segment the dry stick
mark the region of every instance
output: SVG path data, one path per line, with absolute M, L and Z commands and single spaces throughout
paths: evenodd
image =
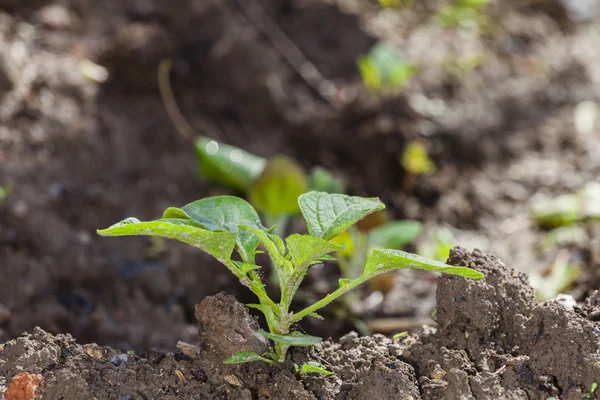
M 313 88 L 320 96 L 324 100 L 335 110 L 339 110 L 341 107 L 340 101 L 335 97 L 338 90 L 335 84 L 323 76 L 313 63 L 310 62 L 293 40 L 288 37 L 274 20 L 270 17 L 257 0 L 236 0 L 238 4 L 247 18 L 271 43 L 274 47 L 309 86 Z
M 193 142 L 196 135 L 195 131 L 187 121 L 181 112 L 178 106 L 170 83 L 169 76 L 171 70 L 173 66 L 172 60 L 168 59 L 163 59 L 159 65 L 158 72 L 158 81 L 159 89 L 164 106 L 173 124 L 180 135 L 189 142 Z

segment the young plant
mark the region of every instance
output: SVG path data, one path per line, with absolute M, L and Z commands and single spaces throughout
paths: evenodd
M 405 61 L 399 51 L 393 46 L 383 42 L 379 42 L 373 46 L 369 53 L 360 57 L 357 62 L 360 73 L 366 86 L 374 92 L 387 93 L 395 94 L 401 90 L 405 84 L 417 71 L 417 67 Z
M 457 0 L 456 4 L 452 6 L 443 7 L 439 9 L 435 16 L 436 21 L 443 27 L 458 26 L 469 29 L 476 29 L 480 31 L 486 31 L 491 27 L 492 21 L 484 12 L 485 7 L 489 2 L 489 0 Z
M 483 279 L 483 274 L 470 268 L 451 266 L 397 250 L 386 249 L 374 250 L 368 257 L 361 275 L 353 279 L 340 279 L 338 288 L 320 300 L 298 312 L 290 310 L 291 303 L 303 279 L 310 268 L 333 258 L 330 253 L 341 250 L 342 246 L 330 241 L 369 214 L 385 208 L 378 198 L 365 198 L 321 192 L 309 192 L 298 197 L 298 205 L 306 222 L 309 234 L 291 234 L 285 240 L 271 233 L 274 227 L 265 228 L 253 207 L 243 199 L 231 196 L 219 196 L 200 199 L 181 208 L 169 207 L 158 220 L 142 222 L 135 218 L 128 218 L 97 233 L 103 236 L 124 236 L 137 235 L 160 236 L 190 244 L 208 253 L 224 265 L 247 287 L 257 296 L 259 303 L 247 305 L 264 313 L 269 331 L 258 331 L 274 343 L 272 350 L 265 354 L 246 352 L 233 355 L 224 363 L 240 363 L 254 361 L 263 361 L 269 363 L 285 361 L 288 349 L 293 346 L 311 346 L 320 343 L 321 339 L 301 332 L 294 326 L 305 317 L 321 318 L 316 312 L 346 293 L 377 275 L 397 269 L 414 268 L 461 276 L 472 279 Z M 263 245 L 271 260 L 277 275 L 281 297 L 277 302 L 269 297 L 258 271 L 262 267 L 254 263 L 259 243 Z M 300 367 L 300 371 L 311 372 L 308 367 Z

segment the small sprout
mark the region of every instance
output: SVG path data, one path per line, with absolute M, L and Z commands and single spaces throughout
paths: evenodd
M 413 141 L 408 143 L 403 152 L 400 161 L 404 169 L 416 176 L 428 174 L 435 171 L 436 167 L 434 162 L 429 157 L 426 145 L 419 141 Z
M 549 200 L 535 203 L 531 206 L 531 216 L 537 223 L 543 227 L 558 227 L 565 226 L 580 222 L 600 219 L 600 184 L 595 182 L 590 182 L 575 193 L 569 194 L 564 194 Z
M 491 24 L 491 19 L 484 14 L 484 8 L 489 2 L 489 0 L 458 0 L 454 6 L 447 6 L 439 9 L 435 16 L 436 21 L 443 27 L 458 26 L 469 29 L 475 29 L 483 31 L 489 28 Z
M 380 5 L 385 8 L 412 8 L 414 5 L 414 0 L 379 0 Z
M 394 342 L 395 341 L 397 340 L 408 336 L 408 332 L 406 331 L 395 334 L 392 338 Z
M 106 229 L 97 231 L 102 236 L 120 236 L 137 235 L 158 236 L 177 240 L 194 246 L 210 254 L 229 269 L 237 278 L 257 296 L 259 302 L 250 306 L 262 312 L 266 319 L 269 331 L 259 329 L 259 333 L 273 342 L 273 349 L 262 355 L 252 352 L 244 352 L 233 355 L 225 360 L 226 365 L 258 361 L 270 363 L 285 361 L 289 348 L 296 346 L 312 346 L 321 342 L 321 338 L 290 330 L 292 326 L 307 316 L 319 318 L 316 312 L 358 286 L 379 275 L 396 269 L 415 268 L 461 276 L 471 279 L 483 279 L 483 274 L 470 268 L 451 266 L 415 255 L 392 249 L 376 249 L 367 257 L 363 271 L 357 277 L 341 279 L 337 289 L 311 305 L 297 312 L 290 311 L 293 298 L 310 267 L 332 259 L 329 253 L 338 252 L 344 247 L 330 240 L 346 231 L 364 217 L 385 207 L 377 198 L 365 198 L 321 192 L 308 192 L 298 197 L 298 206 L 305 220 L 310 235 L 293 234 L 284 239 L 271 233 L 262 223 L 255 209 L 244 200 L 231 196 L 219 196 L 202 199 L 180 208 L 173 207 L 166 209 L 161 219 L 145 222 L 132 218 L 128 218 Z M 273 263 L 281 294 L 279 303 L 268 296 L 254 260 L 260 242 Z M 300 368 L 299 373 L 329 373 L 320 366 L 310 363 Z M 242 261 L 233 260 L 235 251 Z
M 85 59 L 79 63 L 79 70 L 82 76 L 87 79 L 93 82 L 98 83 L 103 83 L 107 81 L 109 77 L 109 73 L 107 69 L 100 65 L 95 63 L 88 59 Z
M 305 363 L 300 367 L 296 364 L 294 364 L 294 368 L 296 372 L 300 375 L 311 373 L 315 373 L 323 375 L 333 375 L 333 372 L 329 371 L 321 364 L 313 361 L 308 361 L 310 362 Z
M 391 92 L 392 94 L 400 91 L 408 80 L 417 72 L 417 67 L 404 61 L 398 50 L 392 45 L 381 42 L 375 45 L 370 51 L 368 55 L 364 55 L 359 58 L 357 62 L 361 75 L 366 86 L 370 89 L 377 92 Z
M 2 201 L 6 199 L 9 195 L 12 189 L 11 186 L 7 185 L 1 185 L 0 188 L 0 201 Z
M 581 397 L 584 398 L 590 398 L 593 396 L 599 385 L 595 382 L 593 382 L 590 386 L 590 388 L 588 392 L 587 393 L 583 393 Z

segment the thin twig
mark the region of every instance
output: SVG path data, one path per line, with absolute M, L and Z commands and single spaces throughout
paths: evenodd
M 336 96 L 338 89 L 334 83 L 323 76 L 314 64 L 310 62 L 295 42 L 286 35 L 284 31 L 280 28 L 276 21 L 271 18 L 257 0 L 236 0 L 246 17 L 271 43 L 274 47 L 309 86 L 315 90 L 333 109 L 338 110 L 341 105 Z
M 371 331 L 382 333 L 391 333 L 408 331 L 412 329 L 419 328 L 424 325 L 432 326 L 436 324 L 431 318 L 425 317 L 413 317 L 409 318 L 384 318 L 374 319 L 367 321 L 367 325 Z
M 180 135 L 189 142 L 193 142 L 196 135 L 195 131 L 188 122 L 181 112 L 177 104 L 170 82 L 169 75 L 173 65 L 172 59 L 163 59 L 159 65 L 158 72 L 158 81 L 159 89 L 164 106 L 173 124 Z

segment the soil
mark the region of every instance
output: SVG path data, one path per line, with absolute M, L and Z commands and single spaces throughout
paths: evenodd
M 137 1 L 68 0 L 55 4 L 37 0 L 0 0 L 0 184 L 13 187 L 8 199 L 0 202 L 0 342 L 7 342 L 0 367 L 7 384 L 18 370 L 33 373 L 22 378 L 35 384 L 42 373 L 45 398 L 69 398 L 71 384 L 100 398 L 257 398 L 292 393 L 309 398 L 367 398 L 371 394 L 406 393 L 405 397 L 455 398 L 578 398 L 595 379 L 594 321 L 599 319 L 600 255 L 599 224 L 587 223 L 583 240 L 540 250 L 546 232 L 529 219 L 530 203 L 575 191 L 600 175 L 600 122 L 585 130 L 578 129 L 575 110 L 582 101 L 600 102 L 600 15 L 593 1 L 492 1 L 487 10 L 494 23 L 491 33 L 440 27 L 430 15 L 449 1 L 427 0 L 399 12 L 382 9 L 376 1 L 332 0 L 291 0 Z M 198 177 L 192 148 L 177 134 L 162 105 L 156 83 L 156 65 L 167 56 L 175 60 L 172 82 L 182 110 L 198 132 L 267 157 L 282 153 L 295 157 L 303 166 L 325 165 L 347 181 L 351 194 L 381 197 L 394 217 L 416 219 L 425 222 L 424 242 L 439 225 L 449 227 L 457 244 L 494 253 L 519 272 L 541 273 L 565 251 L 582 270 L 570 292 L 582 306 L 567 312 L 557 303 L 536 304 L 521 275 L 505 271 L 494 258 L 455 252 L 452 261 L 485 264 L 492 276 L 483 284 L 444 277 L 439 288 L 436 322 L 426 320 L 435 307 L 435 280 L 424 272 L 404 271 L 379 287 L 372 285 L 360 293 L 359 302 L 368 321 L 402 321 L 382 330 L 391 333 L 399 326 L 438 325 L 396 344 L 383 337 L 360 338 L 346 332 L 354 326 L 329 312 L 327 320 L 302 324 L 308 332 L 340 340 L 322 344 L 319 355 L 296 352 L 293 357 L 329 360 L 336 377 L 295 377 L 289 364 L 276 373 L 264 366 L 223 367 L 218 361 L 228 347 L 203 348 L 217 334 L 209 329 L 197 337 L 195 304 L 222 291 L 245 303 L 255 300 L 217 263 L 186 246 L 169 242 L 168 246 L 142 238 L 100 239 L 94 231 L 129 216 L 154 219 L 168 206 L 184 204 L 202 197 L 229 192 Z M 372 95 L 364 89 L 354 61 L 380 39 L 396 45 L 421 70 L 396 97 Z M 269 26 L 272 20 L 322 75 L 319 81 L 336 89 L 327 97 L 312 82 L 305 80 L 259 27 Z M 404 190 L 405 172 L 397 159 L 408 140 L 424 140 L 437 166 L 435 173 L 417 178 L 413 191 Z M 337 280 L 333 271 L 322 270 L 307 278 L 307 291 L 324 295 Z M 443 65 L 470 56 L 481 56 L 481 65 L 457 78 Z M 90 81 L 79 71 L 83 61 L 89 59 L 108 69 L 107 82 Z M 178 340 L 196 347 L 208 357 L 206 364 L 174 347 Z M 217 297 L 238 321 L 247 312 L 229 300 Z M 222 380 L 231 375 L 244 382 L 239 386 Z
M 438 328 L 424 328 L 418 335 L 405 337 L 396 342 L 382 335 L 360 337 L 352 331 L 337 342 L 327 341 L 308 350 L 293 350 L 287 363 L 275 366 L 263 363 L 224 365 L 222 360 L 233 353 L 244 351 L 264 352 L 268 349 L 268 342 L 257 333 L 258 323 L 232 296 L 223 294 L 208 297 L 195 307 L 199 328 L 200 347 L 180 342 L 176 353 L 147 352 L 123 353 L 93 344 L 80 345 L 69 335 L 52 335 L 38 328 L 31 333 L 7 342 L 0 353 L 0 378 L 0 393 L 4 392 L 6 400 L 21 399 L 14 393 L 34 381 L 36 398 L 43 399 L 222 399 L 263 399 L 274 398 L 319 399 L 544 399 L 551 397 L 565 399 L 580 399 L 600 374 L 599 340 L 600 324 L 589 319 L 593 310 L 598 311 L 597 300 L 583 308 L 566 306 L 558 302 L 537 303 L 525 275 L 507 268 L 495 256 L 454 248 L 448 263 L 474 268 L 487 275 L 484 281 L 470 281 L 460 277 L 442 276 L 437 290 Z M 335 373 L 331 376 L 295 375 L 292 362 L 300 364 L 307 361 L 319 362 Z

